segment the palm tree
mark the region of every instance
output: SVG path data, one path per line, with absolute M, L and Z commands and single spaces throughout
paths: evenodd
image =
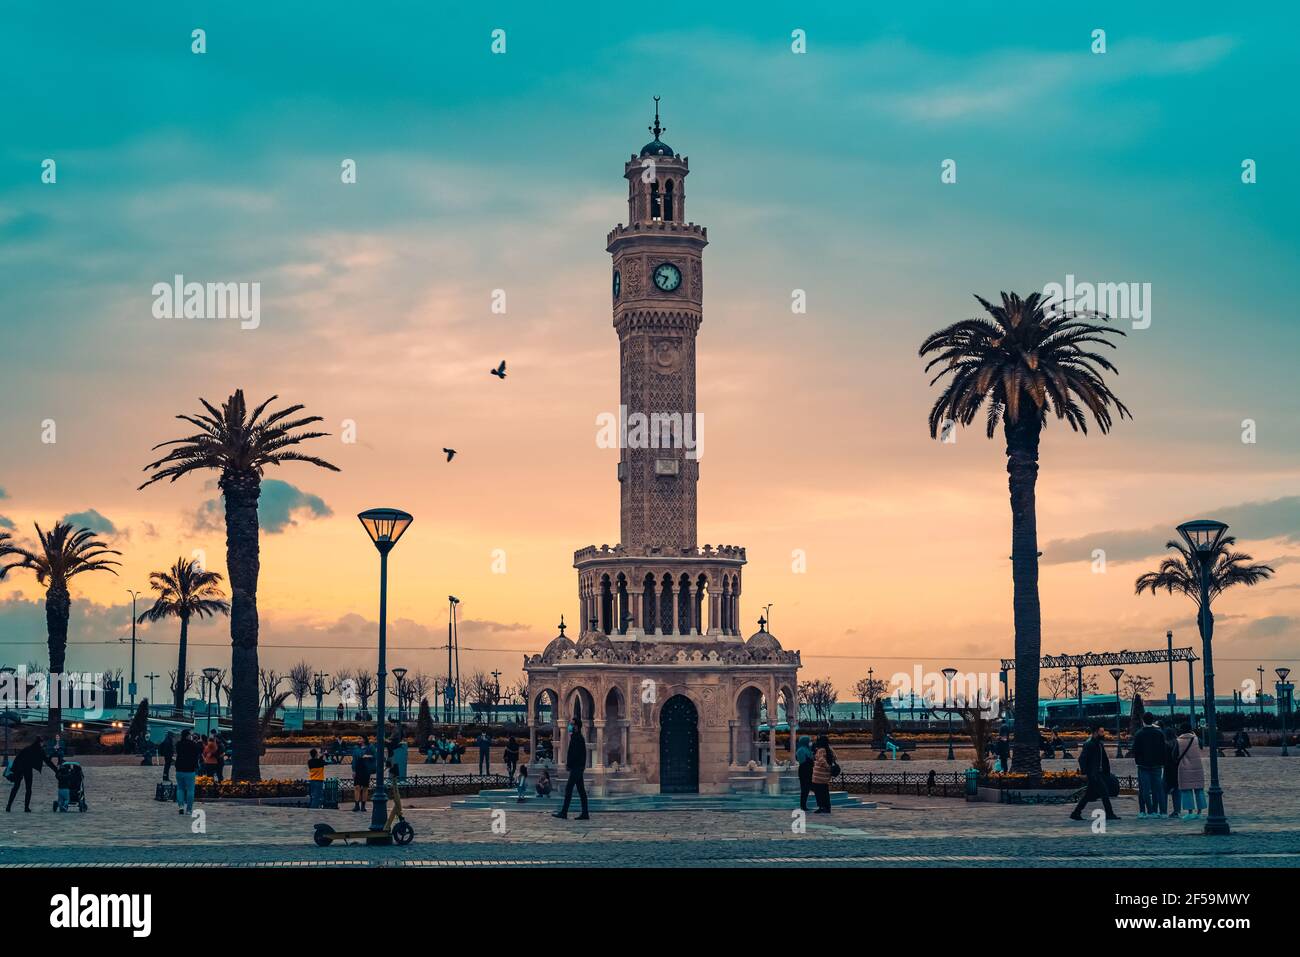
M 180 634 L 177 673 L 185 675 L 189 621 L 193 617 L 213 617 L 218 614 L 229 614 L 230 607 L 220 586 L 223 577 L 218 573 L 203 570 L 198 561 L 180 557 L 169 570 L 152 572 L 150 576 L 150 588 L 158 594 L 153 606 L 138 616 L 138 622 L 156 622 L 168 617 L 176 617 L 180 623 Z M 173 708 L 179 711 L 184 707 L 184 689 L 179 681 L 174 689 Z
M 1035 492 L 1040 434 L 1051 412 L 1075 431 L 1086 432 L 1089 413 L 1103 434 L 1111 429 L 1114 415 L 1132 418 L 1128 410 L 1106 385 L 1102 372 L 1118 372 L 1109 360 L 1091 350 L 1091 343 L 1115 348 L 1108 336 L 1124 332 L 1090 320 L 1110 321 L 1108 317 L 1094 312 L 1076 313 L 1055 310 L 1037 292 L 1025 298 L 1003 292 L 1000 306 L 975 296 L 990 316 L 962 320 L 928 336 L 918 354 L 933 356 L 924 369 L 941 368 L 930 384 L 950 376 L 928 416 L 932 438 L 958 425 L 968 426 L 985 407 L 986 435 L 992 439 L 1000 422 L 1005 437 L 1012 521 L 1012 563 L 1016 669 L 1014 770 L 1031 773 L 1040 771 L 1037 713 L 1041 637 Z
M 87 572 L 106 571 L 117 575 L 112 566 L 121 564 L 106 556 L 122 554 L 96 538 L 96 533 L 87 528 L 75 528 L 71 524 L 59 521 L 47 532 L 36 525 L 39 549 L 16 548 L 12 551 L 22 556 L 21 567 L 33 570 L 39 583 L 46 586 L 47 636 L 51 682 L 49 697 L 49 724 L 51 734 L 61 730 L 61 696 L 54 683 L 64 674 L 71 601 L 68 584 L 76 576 Z
M 0 559 L 13 555 L 21 554 L 12 541 L 12 535 L 8 532 L 4 531 L 0 531 Z M 0 562 L 0 580 L 3 580 L 12 568 L 21 567 L 21 562 L 15 562 L 7 565 Z
M 1184 543 L 1169 540 L 1165 546 L 1178 551 L 1178 557 L 1165 557 L 1157 570 L 1143 573 L 1135 580 L 1135 595 L 1148 591 L 1153 595 L 1160 590 L 1189 597 L 1196 603 L 1198 628 L 1201 623 L 1201 591 L 1197 560 Z M 1212 554 L 1211 578 L 1209 594 L 1212 601 L 1227 588 L 1237 585 L 1253 586 L 1271 577 L 1275 570 L 1267 564 L 1252 564 L 1254 558 L 1247 554 L 1230 550 L 1236 541 L 1234 536 L 1225 536 L 1219 542 Z
M 257 505 L 264 468 L 297 460 L 338 472 L 337 466 L 292 448 L 307 440 L 329 435 L 323 432 L 299 430 L 323 419 L 319 416 L 293 417 L 304 407 L 297 404 L 263 416 L 274 395 L 249 412 L 241 389 L 236 391 L 218 409 L 202 398 L 205 413 L 176 416 L 199 429 L 195 434 L 161 443 L 155 449 L 172 447 L 164 457 L 144 467 L 153 473 L 140 489 L 165 478 L 174 481 L 194 471 L 209 470 L 219 471 L 218 485 L 224 496 L 227 539 L 227 571 L 231 587 L 230 618 L 232 649 L 231 667 L 233 696 L 227 695 L 231 712 L 233 746 L 232 777 L 237 780 L 259 780 L 258 637 L 257 590 L 259 570 L 259 531 Z

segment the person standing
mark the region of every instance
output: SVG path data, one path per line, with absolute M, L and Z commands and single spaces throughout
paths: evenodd
M 811 746 L 811 738 L 807 735 L 802 735 L 798 738 L 795 756 L 800 790 L 800 809 L 806 812 L 808 797 L 812 789 L 812 777 L 814 762 L 814 755 Z
M 175 743 L 174 732 L 168 731 L 163 740 L 159 745 L 159 753 L 164 761 L 164 768 L 162 780 L 166 781 L 170 780 L 170 773 L 175 753 Z
M 1168 816 L 1176 819 L 1179 815 L 1180 793 L 1178 787 L 1178 745 L 1177 736 L 1172 727 L 1161 729 L 1165 742 L 1164 769 L 1164 780 L 1168 797 Z
M 220 782 L 224 780 L 224 769 L 226 761 L 226 743 L 218 731 L 215 735 L 216 753 L 215 751 L 216 763 L 215 781 Z
M 200 747 L 189 729 L 183 729 L 175 748 L 176 798 L 179 814 L 191 814 L 195 797 L 195 781 L 200 758 Z
M 1109 784 L 1110 772 L 1109 759 L 1104 746 L 1104 727 L 1097 723 L 1092 729 L 1091 735 L 1084 744 L 1079 755 L 1079 766 L 1087 781 L 1085 793 L 1069 816 L 1073 820 L 1082 820 L 1082 810 L 1090 801 L 1101 800 L 1107 820 L 1118 820 L 1119 816 L 1114 813 L 1110 800 Z
M 20 785 L 25 785 L 24 811 L 30 812 L 33 772 L 43 772 L 43 765 L 47 765 L 57 774 L 57 769 L 44 749 L 42 738 L 38 734 L 31 744 L 16 753 L 9 765 L 7 776 L 12 783 L 12 788 L 5 811 L 10 812 Z
M 374 754 L 368 736 L 363 736 L 361 742 L 354 750 L 352 756 L 352 767 L 354 782 L 354 812 L 362 812 L 366 810 L 366 800 L 372 774 L 376 766 Z
M 507 772 L 509 783 L 513 785 L 514 782 L 515 770 L 518 764 L 520 751 L 519 744 L 514 735 L 508 737 L 503 753 L 503 758 Z
M 203 745 L 202 754 L 203 771 L 205 775 L 211 777 L 215 783 L 217 779 L 217 746 L 214 733 L 209 735 Z
M 813 744 L 814 758 L 811 779 L 812 789 L 818 806 L 813 813 L 831 813 L 830 792 L 830 782 L 839 770 L 834 754 L 830 747 L 827 735 L 821 733 Z
M 478 774 L 486 774 L 490 773 L 490 752 L 492 740 L 485 729 L 479 735 L 476 740 L 478 747 L 479 756 L 478 769 Z
M 581 812 L 577 820 L 589 820 L 588 802 L 584 781 L 584 775 L 586 763 L 586 743 L 581 731 L 582 725 L 580 718 L 574 718 L 569 727 L 569 741 L 566 759 L 566 769 L 568 773 L 568 780 L 566 784 L 564 801 L 561 809 L 552 816 L 566 820 L 573 792 L 576 788 L 581 802 Z
M 317 749 L 312 748 L 307 762 L 309 791 L 309 808 L 319 808 L 323 806 L 323 794 L 325 779 L 325 760 L 319 756 Z
M 1164 734 L 1154 723 L 1154 714 L 1146 711 L 1142 716 L 1142 726 L 1134 736 L 1131 751 L 1138 770 L 1138 790 L 1139 818 L 1162 816 L 1167 812 L 1167 799 L 1165 790 L 1164 771 L 1167 751 Z
M 1190 724 L 1183 724 L 1182 733 L 1177 740 L 1177 779 L 1184 821 L 1193 817 L 1193 802 L 1195 805 L 1195 815 L 1199 817 L 1206 807 L 1204 776 L 1202 761 L 1202 748 L 1196 734 L 1192 730 Z

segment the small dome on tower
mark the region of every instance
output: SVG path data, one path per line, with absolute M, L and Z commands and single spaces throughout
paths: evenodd
M 564 634 L 566 627 L 562 616 L 559 628 L 559 634 L 547 644 L 542 653 L 542 658 L 547 661 L 554 660 L 560 657 L 564 651 L 575 649 L 577 645 Z
M 654 139 L 642 147 L 639 155 L 643 158 L 647 156 L 665 156 L 670 157 L 675 155 L 673 149 L 665 143 L 661 141 L 660 136 L 667 129 L 661 126 L 658 109 L 659 97 L 655 95 L 655 117 L 653 126 L 647 128 L 654 135 Z
M 766 630 L 766 618 L 759 618 L 759 631 L 754 633 L 746 642 L 746 648 L 752 651 L 781 651 L 782 647 L 777 639 Z

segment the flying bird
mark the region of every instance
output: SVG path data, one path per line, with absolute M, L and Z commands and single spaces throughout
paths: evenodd
M 446 455 L 446 461 L 450 462 L 456 454 L 456 450 L 449 448 L 443 448 L 442 450 Z
M 499 365 L 499 366 L 493 369 L 489 370 L 491 374 L 501 379 L 506 378 L 506 361 L 502 360 Z

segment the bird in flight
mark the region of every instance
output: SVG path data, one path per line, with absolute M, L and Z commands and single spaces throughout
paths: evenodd
M 447 448 L 443 448 L 442 450 L 446 455 L 446 461 L 448 462 L 452 461 L 453 457 L 457 454 L 455 449 Z
M 506 361 L 502 360 L 498 367 L 490 370 L 490 374 L 491 374 L 503 380 L 506 376 Z

